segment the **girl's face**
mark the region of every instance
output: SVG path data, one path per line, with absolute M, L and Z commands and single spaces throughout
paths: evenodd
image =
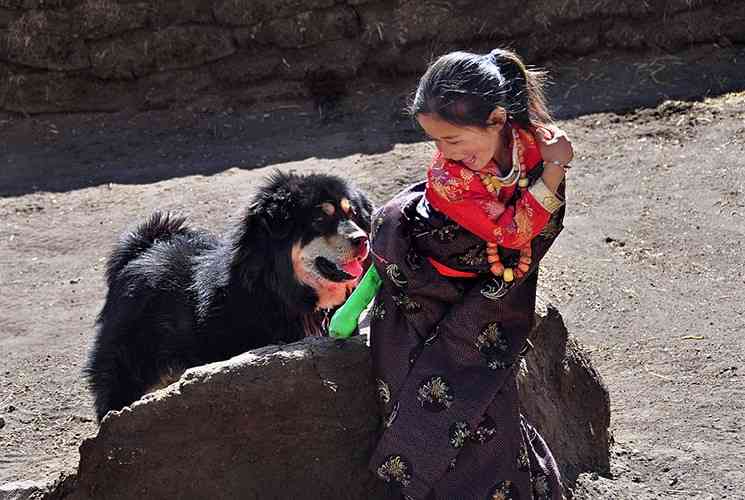
M 478 171 L 482 169 L 494 158 L 499 163 L 502 146 L 501 132 L 504 122 L 497 121 L 494 125 L 490 125 L 484 128 L 455 125 L 443 119 L 438 114 L 420 113 L 415 117 L 428 136 L 434 141 L 436 146 L 445 158 L 461 163 L 470 169 Z

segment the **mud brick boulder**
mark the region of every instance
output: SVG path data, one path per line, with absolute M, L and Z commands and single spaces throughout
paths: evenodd
M 337 341 L 327 338 L 310 338 L 298 343 L 254 350 L 232 359 L 188 370 L 177 383 L 149 395 L 120 412 L 110 413 L 103 421 L 97 436 L 85 441 L 80 448 L 81 458 L 74 488 L 61 495 L 52 492 L 47 498 L 83 499 L 188 498 L 267 498 L 379 499 L 379 486 L 365 466 L 377 424 L 374 386 L 370 378 L 370 355 L 363 340 Z M 537 324 L 532 336 L 535 348 L 528 356 L 520 378 L 522 401 L 527 414 L 546 437 L 562 467 L 569 487 L 581 472 L 609 472 L 609 401 L 607 391 L 577 341 L 569 336 L 558 311 L 546 305 L 538 307 Z
M 461 47 L 485 52 L 496 46 L 509 45 L 532 63 L 541 63 L 558 54 L 586 55 L 603 50 L 661 50 L 667 53 L 696 44 L 715 43 L 725 46 L 745 40 L 745 17 L 740 0 L 695 1 L 679 0 L 597 2 L 593 0 L 545 0 L 540 2 L 463 0 L 444 2 L 437 0 L 193 0 L 137 2 L 130 0 L 0 0 L 0 111 L 23 113 L 78 112 L 161 109 L 194 106 L 222 109 L 230 106 L 271 108 L 267 103 L 328 100 L 347 94 L 355 82 L 369 79 L 382 83 L 395 76 L 412 77 L 421 73 L 433 55 Z

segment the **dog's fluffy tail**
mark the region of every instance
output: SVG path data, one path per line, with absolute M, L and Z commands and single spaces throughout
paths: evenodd
M 124 267 L 131 261 L 144 253 L 158 241 L 167 241 L 178 235 L 185 235 L 190 231 L 184 226 L 186 217 L 174 216 L 169 213 L 156 212 L 135 230 L 124 235 L 109 258 L 106 273 L 107 281 L 110 287 Z

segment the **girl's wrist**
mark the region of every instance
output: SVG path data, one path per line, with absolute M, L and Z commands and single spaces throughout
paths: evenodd
M 544 169 L 541 177 L 543 182 L 550 191 L 555 194 L 557 191 L 559 186 L 563 180 L 565 175 L 565 169 L 563 165 L 549 162 L 547 165 L 544 161 Z

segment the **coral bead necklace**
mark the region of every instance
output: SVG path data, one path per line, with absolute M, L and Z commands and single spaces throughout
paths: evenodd
M 520 256 L 516 267 L 506 267 L 501 261 L 498 250 L 498 245 L 494 243 L 487 243 L 487 260 L 490 264 L 490 270 L 496 276 L 501 276 L 505 283 L 510 283 L 516 278 L 521 278 L 529 271 L 532 260 L 532 253 L 531 244 L 529 241 L 524 247 L 520 248 Z M 529 187 L 529 180 L 527 176 L 527 170 L 521 161 L 517 152 L 517 146 L 513 150 L 513 167 L 510 173 L 506 176 L 502 178 L 492 175 L 486 175 L 482 179 L 486 189 L 493 193 L 502 187 L 513 185 L 516 181 L 519 188 L 522 193 Z

